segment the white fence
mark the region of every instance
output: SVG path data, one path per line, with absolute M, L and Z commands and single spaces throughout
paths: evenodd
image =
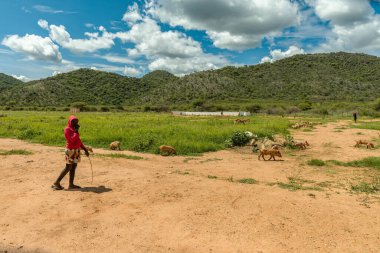
M 178 116 L 249 116 L 251 115 L 250 112 L 240 111 L 242 112 L 228 112 L 224 111 L 214 112 L 196 112 L 178 111 L 172 111 L 172 114 Z

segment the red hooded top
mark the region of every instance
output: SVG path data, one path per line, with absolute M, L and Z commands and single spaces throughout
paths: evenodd
M 68 121 L 68 125 L 66 127 L 64 131 L 65 139 L 66 137 L 66 148 L 69 149 L 79 149 L 84 147 L 84 146 L 80 138 L 79 133 L 76 132 L 71 123 L 72 121 L 73 120 L 78 118 L 74 116 L 70 116 Z

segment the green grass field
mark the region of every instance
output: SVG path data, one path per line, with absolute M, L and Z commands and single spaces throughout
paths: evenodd
M 352 125 L 351 127 L 355 128 L 364 129 L 376 130 L 380 130 L 380 121 L 372 121 L 374 122 L 370 122 L 362 123 L 358 125 Z
M 180 155 L 188 155 L 220 150 L 225 148 L 224 142 L 235 131 L 250 131 L 260 136 L 267 136 L 275 134 L 287 134 L 290 123 L 288 119 L 277 116 L 252 116 L 250 122 L 244 125 L 233 125 L 234 117 L 177 117 L 167 114 L 135 113 L 89 113 L 78 113 L 82 141 L 87 145 L 100 148 L 107 148 L 110 142 L 117 140 L 122 142 L 122 149 L 141 152 L 158 153 L 160 145 L 172 145 Z M 16 138 L 33 142 L 56 146 L 64 146 L 65 142 L 63 130 L 67 124 L 68 112 L 9 112 L 1 112 L 0 123 L 0 137 Z

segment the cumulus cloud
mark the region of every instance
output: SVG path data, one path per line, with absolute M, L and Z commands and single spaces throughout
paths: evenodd
M 139 12 L 139 8 L 137 3 L 134 3 L 134 4 L 128 7 L 128 11 L 124 14 L 122 20 L 130 24 L 136 23 L 137 21 L 141 21 L 142 19 L 142 17 Z
M 374 11 L 367 0 L 333 0 L 335 1 L 327 0 L 308 0 L 309 4 L 314 7 L 316 12 L 318 16 L 325 20 L 331 20 L 334 24 L 339 25 L 348 25 L 360 21 L 369 21 L 369 15 L 373 15 Z
M 202 51 L 200 43 L 182 33 L 175 31 L 171 31 L 163 32 L 158 24 L 152 19 L 147 17 L 140 23 L 134 24 L 129 32 L 120 32 L 115 35 L 125 42 L 132 42 L 136 44 L 134 55 L 142 54 L 148 56 L 155 56 L 174 57 L 187 58 L 202 53 Z
M 123 73 L 124 75 L 133 76 L 137 76 L 141 74 L 141 71 L 139 69 L 132 67 L 125 66 L 124 69 Z
M 380 50 L 380 15 L 376 15 L 370 4 L 370 1 L 346 0 L 337 0 L 333 1 L 323 0 L 317 0 L 315 1 L 309 1 L 309 4 L 314 7 L 317 15 L 322 19 L 330 22 L 332 34 L 327 37 L 327 41 L 318 47 L 315 51 L 344 51 L 361 52 L 376 53 L 376 51 Z
M 187 29 L 204 30 L 213 41 L 216 47 L 234 50 L 242 50 L 259 46 L 263 38 L 273 36 L 280 35 L 284 28 L 298 24 L 298 6 L 295 1 L 283 0 L 272 1 L 252 0 L 195 0 L 191 1 L 179 0 L 151 0 L 147 8 L 147 12 L 164 23 L 168 23 L 172 26 L 181 26 Z
M 38 20 L 38 25 L 42 28 L 46 30 L 50 29 L 49 28 L 48 23 L 46 20 L 39 19 L 41 20 Z
M 40 60 L 46 60 L 54 62 L 62 62 L 62 56 L 57 45 L 54 44 L 52 40 L 48 37 L 44 38 L 40 36 L 32 34 L 33 35 L 26 34 L 25 36 L 21 37 L 17 35 L 10 35 L 4 38 L 1 44 L 8 47 L 13 51 L 25 54 L 29 59 Z
M 26 82 L 30 80 L 31 79 L 23 75 L 16 75 L 12 74 L 12 78 L 13 77 L 24 82 Z
M 193 72 L 200 71 L 208 69 L 215 69 L 228 64 L 228 61 L 222 57 L 209 54 L 203 54 L 196 56 L 191 59 L 182 58 L 178 58 L 162 57 L 154 60 L 148 65 L 150 71 L 159 70 L 165 70 L 170 72 L 176 75 L 182 76 Z
M 145 57 L 150 61 L 149 68 L 151 70 L 163 69 L 178 75 L 183 75 L 195 71 L 219 67 L 229 63 L 223 57 L 207 54 L 202 49 L 201 44 L 185 34 L 178 31 L 162 31 L 157 22 L 148 16 L 144 16 L 142 20 L 131 25 L 131 29 L 127 32 L 119 32 L 114 35 L 124 42 L 134 43 L 135 47 L 127 50 L 129 57 Z
M 114 44 L 114 34 L 108 33 L 104 27 L 99 27 L 99 31 L 103 34 L 99 35 L 97 32 L 93 33 L 88 32 L 84 34 L 89 38 L 83 39 L 73 39 L 69 33 L 63 25 L 50 25 L 48 29 L 50 38 L 64 48 L 69 50 L 74 53 L 94 52 L 101 49 L 107 49 L 111 48 Z M 43 21 L 41 24 L 44 25 Z
M 269 52 L 271 57 L 267 56 L 263 58 L 262 57 L 261 63 L 269 62 L 273 63 L 272 62 L 289 57 L 299 54 L 305 54 L 305 52 L 303 49 L 296 46 L 290 46 L 287 51 L 282 51 L 279 49 L 277 49 Z

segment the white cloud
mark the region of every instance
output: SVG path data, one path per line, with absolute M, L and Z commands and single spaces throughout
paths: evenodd
M 90 23 L 86 23 L 85 26 L 85 27 L 90 28 L 95 28 L 94 24 Z
M 178 58 L 162 57 L 154 60 L 148 65 L 150 71 L 159 70 L 165 70 L 170 72 L 176 75 L 182 76 L 193 72 L 219 68 L 228 64 L 228 61 L 222 57 L 209 54 L 201 54 L 190 59 L 182 58 Z
M 116 33 L 116 37 L 120 38 L 124 42 L 131 42 L 135 44 L 135 48 L 129 49 L 127 50 L 129 57 L 145 56 L 150 61 L 149 70 L 163 69 L 178 75 L 182 75 L 196 71 L 219 67 L 227 64 L 227 60 L 222 57 L 204 53 L 200 43 L 180 32 L 176 31 L 162 31 L 161 28 L 156 21 L 145 15 L 142 20 L 142 21 L 131 25 L 130 31 L 126 32 L 120 32 Z
M 46 20 L 41 19 L 39 20 L 38 21 L 38 25 L 42 28 L 46 30 L 50 29 L 49 28 L 48 23 Z
M 341 25 L 345 25 L 360 21 L 368 21 L 368 16 L 373 14 L 374 12 L 367 0 L 333 0 L 335 1 L 327 0 L 316 0 L 312 1 L 308 0 L 310 5 L 314 6 L 317 15 L 323 19 L 327 20 L 331 20 L 334 24 Z
M 128 11 L 124 14 L 122 20 L 130 24 L 136 23 L 137 21 L 141 21 L 142 19 L 142 17 L 139 12 L 139 8 L 137 3 L 135 2 L 134 4 L 128 7 Z
M 52 76 L 55 76 L 59 74 L 62 74 L 62 72 L 58 71 L 53 71 Z
M 141 71 L 139 69 L 132 67 L 125 66 L 124 69 L 123 73 L 124 75 L 133 76 L 137 76 L 141 74 Z
M 54 62 L 62 62 L 62 56 L 57 45 L 54 44 L 52 40 L 48 37 L 43 38 L 37 35 L 32 34 L 32 35 L 27 34 L 21 38 L 17 35 L 9 35 L 3 39 L 2 44 L 8 47 L 13 51 L 25 54 L 29 59 L 42 60 L 46 60 Z
M 101 49 L 107 49 L 111 48 L 114 44 L 114 35 L 106 31 L 103 26 L 99 27 L 99 31 L 102 32 L 101 36 L 97 33 L 84 33 L 89 38 L 83 39 L 72 39 L 70 35 L 66 30 L 65 26 L 61 25 L 60 26 L 54 25 L 49 26 L 50 35 L 49 33 L 50 38 L 56 42 L 64 48 L 66 48 L 72 52 L 77 53 L 94 52 Z
M 73 14 L 77 12 L 69 12 L 61 10 L 58 10 L 53 8 L 49 6 L 41 5 L 34 5 L 33 8 L 38 11 L 40 12 L 52 14 Z
M 115 63 L 132 64 L 134 63 L 134 60 L 127 58 L 126 56 L 124 57 L 117 55 L 111 54 L 108 54 L 104 55 L 95 55 L 96 57 L 104 59 L 109 62 Z
M 278 49 L 271 51 L 270 52 L 271 57 L 267 56 L 263 58 L 262 57 L 261 63 L 270 62 L 272 62 L 289 57 L 299 54 L 305 54 L 305 52 L 303 49 L 296 46 L 290 46 L 287 51 L 282 51 L 279 49 Z
M 151 0 L 148 4 L 148 13 L 164 22 L 174 26 L 181 26 L 187 29 L 204 30 L 213 41 L 216 47 L 234 50 L 241 50 L 260 46 L 262 38 L 276 36 L 281 34 L 284 28 L 298 24 L 298 6 L 295 1 L 283 0 L 270 1 L 256 0 L 195 0 L 191 1 L 179 0 Z
M 26 82 L 30 80 L 31 79 L 23 75 L 13 75 L 12 73 L 12 77 L 13 77 L 24 82 Z
M 321 19 L 330 21 L 332 33 L 327 37 L 327 41 L 318 47 L 315 51 L 322 51 L 324 52 L 337 51 L 366 52 L 368 53 L 379 54 L 380 46 L 380 15 L 376 14 L 371 6 L 369 1 L 363 0 L 337 0 L 333 1 L 321 0 L 317 0 L 309 3 L 315 8 L 316 13 Z
M 124 67 L 118 66 L 109 65 L 105 64 L 98 64 L 96 63 L 91 66 L 91 69 L 104 71 L 109 72 L 116 72 L 123 73 L 124 71 Z

